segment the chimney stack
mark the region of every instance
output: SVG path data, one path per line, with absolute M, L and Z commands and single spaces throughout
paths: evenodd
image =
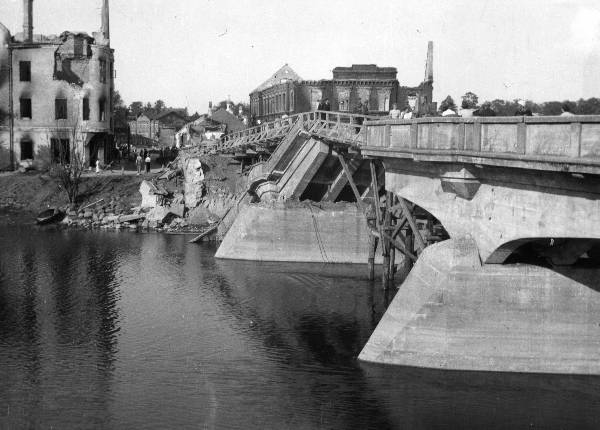
M 429 40 L 428 44 L 427 59 L 426 63 L 425 80 L 427 82 L 433 82 L 433 42 Z
M 23 0 L 23 29 L 24 41 L 30 43 L 33 41 L 33 0 Z
M 109 1 L 107 0 L 103 0 L 101 14 L 101 31 L 100 31 L 103 36 L 105 40 L 109 41 L 110 40 L 109 17 Z

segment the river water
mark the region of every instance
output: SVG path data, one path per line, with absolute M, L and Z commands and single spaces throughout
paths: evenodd
M 356 358 L 385 309 L 387 301 L 379 286 L 366 281 L 364 266 L 281 264 L 215 260 L 215 246 L 187 244 L 188 236 L 110 232 L 65 231 L 4 223 L 0 230 L 0 429 L 26 428 L 203 429 L 323 429 L 452 428 L 598 428 L 600 424 L 600 378 L 586 377 L 442 371 L 361 364 Z

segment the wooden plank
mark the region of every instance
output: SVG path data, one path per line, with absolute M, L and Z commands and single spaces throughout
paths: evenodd
M 205 237 L 217 231 L 218 227 L 218 224 L 212 227 L 189 241 L 189 243 L 196 243 L 200 241 Z

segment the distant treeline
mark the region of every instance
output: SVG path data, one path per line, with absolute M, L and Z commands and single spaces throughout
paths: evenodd
M 529 100 L 525 101 L 525 107 L 535 114 L 552 116 L 561 114 L 563 106 L 567 106 L 569 111 L 574 114 L 587 115 L 600 115 L 600 98 L 594 98 L 584 99 L 582 98 L 577 101 L 564 100 L 562 101 L 551 101 L 540 103 L 536 103 Z M 493 110 L 493 113 L 489 112 L 498 116 L 513 116 L 519 109 L 519 99 L 515 99 L 511 101 L 498 99 L 484 102 L 480 105 L 478 96 L 474 93 L 469 91 L 462 96 L 461 108 L 466 109 L 474 109 Z M 457 110 L 457 106 L 451 96 L 448 95 L 440 104 L 439 111 L 442 112 L 448 109 Z
M 533 113 L 537 113 L 541 115 L 560 115 L 562 106 L 567 105 L 572 113 L 582 115 L 600 115 L 600 98 L 590 98 L 588 99 L 580 99 L 577 101 L 549 101 L 538 104 L 531 101 L 526 101 L 526 107 L 530 109 Z M 519 106 L 517 100 L 511 101 L 496 99 L 490 102 L 490 106 L 498 116 L 507 116 L 514 115 Z

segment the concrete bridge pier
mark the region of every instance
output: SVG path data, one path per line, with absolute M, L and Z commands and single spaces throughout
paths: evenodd
M 444 163 L 419 163 L 418 169 L 409 160 L 384 160 L 386 171 L 386 188 L 402 200 L 414 203 L 430 213 L 443 225 L 450 239 L 426 247 L 359 356 L 360 361 L 443 369 L 580 374 L 600 374 L 600 268 L 597 257 L 600 241 L 597 178 L 591 177 L 584 182 L 569 173 L 527 171 L 523 169 L 501 169 Z
M 597 282 L 600 276 L 600 270 L 566 268 L 559 270 L 530 265 L 515 265 L 481 264 L 477 247 L 472 238 L 464 237 L 441 242 L 426 248 L 393 300 L 359 357 L 362 361 L 442 369 L 579 374 L 600 374 L 600 297 Z

